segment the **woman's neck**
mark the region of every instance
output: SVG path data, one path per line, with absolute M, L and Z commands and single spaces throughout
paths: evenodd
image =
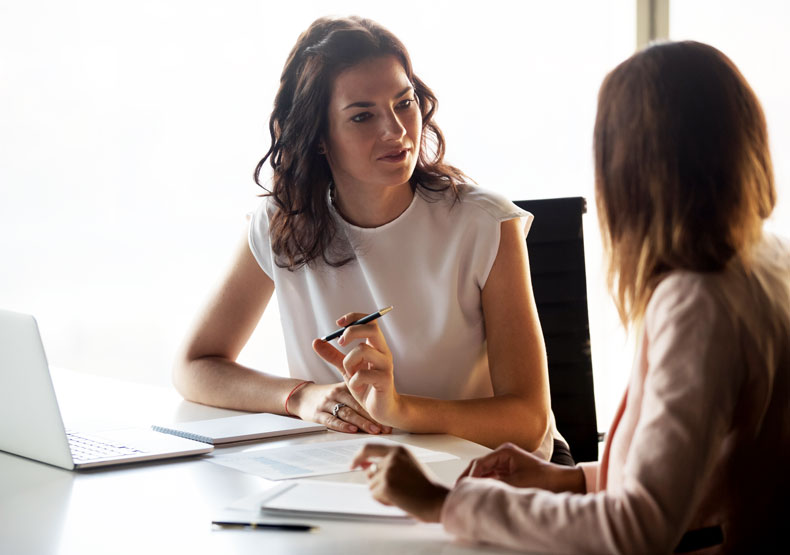
M 412 201 L 414 193 L 408 182 L 401 185 L 378 188 L 374 190 L 353 189 L 335 185 L 333 195 L 333 204 L 340 215 L 348 222 L 358 227 L 369 228 L 379 227 L 394 220 L 408 208 Z

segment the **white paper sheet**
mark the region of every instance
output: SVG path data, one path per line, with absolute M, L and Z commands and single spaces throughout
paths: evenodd
M 407 447 L 419 461 L 427 463 L 458 459 L 455 455 L 404 444 L 384 438 L 371 439 L 366 438 L 349 440 L 291 445 L 277 448 L 255 448 L 232 454 L 215 454 L 208 461 L 272 480 L 280 480 L 349 472 L 351 462 L 355 454 L 363 445 L 374 443 Z
M 381 504 L 372 497 L 367 485 L 363 484 L 328 482 L 309 480 L 298 480 L 287 482 L 280 482 L 277 487 L 267 491 L 260 501 L 261 512 L 279 516 L 352 519 L 394 521 L 413 521 L 409 515 L 400 508 Z

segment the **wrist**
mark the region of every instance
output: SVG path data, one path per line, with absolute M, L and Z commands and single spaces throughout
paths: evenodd
M 586 493 L 587 490 L 586 485 L 586 480 L 584 472 L 582 468 L 578 466 L 571 468 L 575 473 L 572 484 L 572 489 L 568 490 L 574 493 Z
M 580 467 L 575 466 L 573 467 L 555 467 L 555 478 L 552 491 L 557 492 L 585 493 L 586 489 L 584 473 Z
M 380 423 L 387 426 L 406 430 L 410 429 L 410 404 L 408 398 L 401 396 L 398 392 L 393 390 L 392 400 L 389 404 L 386 417 L 381 419 Z
M 290 390 L 285 399 L 284 404 L 285 414 L 291 416 L 297 416 L 301 417 L 301 402 L 304 398 L 305 390 L 309 389 L 315 383 L 307 379 L 298 383 Z

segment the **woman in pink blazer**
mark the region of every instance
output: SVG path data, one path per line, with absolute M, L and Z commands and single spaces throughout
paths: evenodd
M 762 230 L 764 221 L 772 211 L 776 200 L 764 115 L 756 96 L 732 62 L 718 50 L 696 42 L 653 45 L 622 63 L 607 76 L 601 88 L 594 137 L 597 207 L 609 264 L 609 285 L 623 322 L 639 339 L 635 365 L 607 439 L 601 461 L 569 468 L 552 465 L 508 443 L 472 463 L 451 490 L 427 477 L 405 449 L 369 445 L 358 454 L 354 464 L 366 469 L 372 494 L 382 502 L 398 505 L 424 521 L 438 522 L 462 539 L 539 552 L 652 553 L 685 552 L 703 549 L 716 552 L 762 552 L 788 549 L 790 504 L 790 247 Z

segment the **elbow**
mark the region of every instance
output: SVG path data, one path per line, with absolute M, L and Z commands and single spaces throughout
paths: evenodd
M 179 394 L 186 399 L 190 400 L 188 396 L 188 388 L 186 387 L 188 371 L 188 362 L 180 357 L 179 356 L 174 363 L 171 370 L 171 383 Z
M 185 400 L 194 402 L 198 401 L 195 395 L 195 370 L 194 365 L 196 361 L 187 356 L 186 352 L 180 351 L 175 359 L 171 371 L 171 382 L 176 390 Z
M 528 444 L 524 447 L 530 452 L 534 452 L 540 448 L 544 441 L 547 433 L 549 433 L 548 427 L 549 419 L 547 414 L 541 414 L 534 417 L 535 421 L 533 432 L 528 439 Z
M 520 400 L 523 404 L 521 415 L 517 420 L 519 423 L 518 440 L 513 442 L 518 444 L 522 449 L 533 452 L 539 449 L 543 443 L 546 435 L 549 431 L 550 417 L 550 409 L 546 406 L 537 406 L 524 400 Z

